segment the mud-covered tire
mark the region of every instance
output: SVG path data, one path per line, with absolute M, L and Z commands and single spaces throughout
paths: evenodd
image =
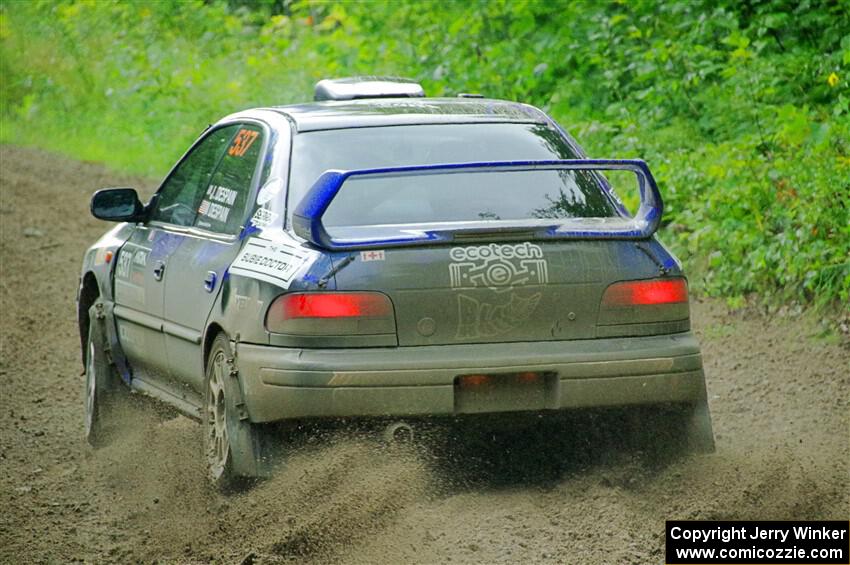
M 121 393 L 119 378 L 115 369 L 108 360 L 106 334 L 103 322 L 98 316 L 98 305 L 94 305 L 89 311 L 89 330 L 86 345 L 85 381 L 84 392 L 84 431 L 86 440 L 94 447 L 102 447 L 108 443 L 112 424 L 110 420 Z
M 246 416 L 234 358 L 226 335 L 220 333 L 213 341 L 207 360 L 204 389 L 204 404 L 202 414 L 205 453 L 208 478 L 215 487 L 224 492 L 249 486 L 255 479 L 268 476 L 270 466 L 263 429 L 249 421 Z

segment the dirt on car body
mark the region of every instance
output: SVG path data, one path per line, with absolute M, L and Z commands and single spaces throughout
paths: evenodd
M 242 494 L 221 496 L 206 485 L 197 423 L 128 406 L 117 441 L 95 453 L 82 439 L 82 378 L 73 297 L 81 252 L 103 228 L 87 211 L 91 191 L 102 186 L 135 186 L 150 194 L 154 182 L 124 177 L 95 164 L 81 163 L 31 149 L 3 146 L 0 192 L 0 293 L 4 326 L 0 336 L 0 562 L 136 561 L 219 562 L 525 562 L 648 563 L 662 560 L 665 519 L 845 519 L 850 513 L 850 350 L 823 337 L 815 315 L 772 319 L 754 314 L 729 314 L 717 300 L 692 304 L 693 323 L 701 339 L 718 452 L 660 462 L 649 450 L 624 448 L 615 423 L 599 416 L 546 430 L 503 430 L 496 434 L 456 433 L 429 437 L 410 448 L 384 448 L 370 438 L 346 430 L 305 437 L 300 448 L 273 478 Z

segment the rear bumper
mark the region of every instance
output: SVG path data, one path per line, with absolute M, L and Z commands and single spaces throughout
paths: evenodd
M 704 375 L 698 342 L 690 332 L 671 335 L 567 341 L 354 349 L 297 349 L 245 344 L 235 344 L 246 409 L 252 422 L 263 422 L 299 418 L 357 416 L 417 416 L 614 406 L 620 405 L 670 403 L 694 403 L 705 399 Z M 546 385 L 524 400 L 514 395 L 472 395 L 457 388 L 456 379 L 459 375 L 484 373 L 494 375 L 526 371 L 547 374 Z

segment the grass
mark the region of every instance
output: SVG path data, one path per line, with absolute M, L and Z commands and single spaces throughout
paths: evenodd
M 665 2 L 642 0 L 606 3 L 473 1 L 348 3 L 298 0 L 229 1 L 4 1 L 0 6 L 0 141 L 41 147 L 149 177 L 161 177 L 207 124 L 242 108 L 309 100 L 313 84 L 321 78 L 362 74 L 405 75 L 419 80 L 431 96 L 480 91 L 488 96 L 528 102 L 545 109 L 579 139 L 593 157 L 645 158 L 653 169 L 665 198 L 665 223 L 660 235 L 688 265 L 694 291 L 726 298 L 733 307 L 756 299 L 767 304 L 797 303 L 850 311 L 850 32 L 850 12 L 834 1 L 803 3 L 782 0 Z

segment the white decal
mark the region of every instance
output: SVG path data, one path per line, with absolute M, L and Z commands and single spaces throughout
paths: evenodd
M 257 197 L 257 204 L 261 206 L 269 202 L 281 191 L 283 184 L 282 178 L 273 178 L 268 181 L 260 190 Z
M 130 274 L 130 268 L 133 255 L 128 251 L 122 249 L 119 255 L 116 267 L 116 276 L 120 278 L 128 278 Z
M 361 260 L 365 262 L 374 261 L 385 261 L 385 250 L 373 250 L 371 251 L 361 251 L 360 256 Z
M 230 268 L 230 273 L 264 281 L 284 288 L 288 288 L 292 279 L 302 267 L 316 256 L 315 252 L 291 244 L 277 243 L 262 238 L 252 238 L 247 241 Z
M 198 210 L 199 214 L 221 222 L 227 222 L 230 211 L 238 195 L 238 191 L 236 190 L 217 185 L 210 185 L 206 192 L 205 198 L 201 203 Z
M 209 200 L 223 204 L 227 206 L 231 206 L 233 205 L 238 194 L 236 190 L 216 185 L 210 185 L 207 190 L 206 196 Z
M 255 226 L 260 227 L 268 227 L 277 218 L 278 214 L 272 212 L 266 208 L 258 208 L 255 213 L 252 217 L 250 223 Z
M 229 215 L 230 209 L 226 206 L 206 200 L 203 200 L 198 210 L 199 214 L 222 222 L 226 222 Z
M 497 291 L 505 291 L 516 285 L 543 284 L 548 283 L 548 266 L 540 246 L 527 242 L 520 244 L 493 244 L 469 247 L 458 247 L 451 249 L 450 256 L 453 261 L 449 265 L 451 288 L 487 287 Z
M 148 254 L 145 250 L 137 250 L 133 255 L 133 263 L 138 266 L 145 267 L 146 265 L 146 261 Z
M 492 303 L 480 301 L 475 298 L 462 294 L 458 295 L 458 318 L 457 339 L 474 339 L 484 337 L 492 337 L 509 332 L 529 319 L 537 307 L 542 297 L 542 293 L 537 293 L 525 298 L 511 292 L 509 301 L 497 305 Z

